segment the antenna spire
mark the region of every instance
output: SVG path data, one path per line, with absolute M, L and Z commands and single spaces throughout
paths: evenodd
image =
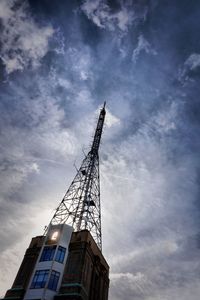
M 106 112 L 105 108 L 106 102 L 104 104 L 100 112 L 95 132 L 91 149 L 86 156 L 82 162 L 81 166 L 76 175 L 65 195 L 63 199 L 57 208 L 55 213 L 50 223 L 52 225 L 66 223 L 74 227 L 74 231 L 78 231 L 86 229 L 91 233 L 93 237 L 100 249 L 102 248 L 101 225 L 100 191 L 99 172 L 99 157 L 98 153 Z

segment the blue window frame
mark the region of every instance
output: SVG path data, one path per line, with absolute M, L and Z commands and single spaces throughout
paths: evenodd
M 66 249 L 66 248 L 59 246 L 57 251 L 55 260 L 58 262 L 63 263 L 65 257 Z
M 53 260 L 56 248 L 56 246 L 45 246 L 43 249 L 42 256 L 41 254 L 40 261 L 49 261 Z
M 44 288 L 47 281 L 48 277 L 49 270 L 40 270 L 36 271 L 30 287 L 31 289 Z
M 60 273 L 56 271 L 52 270 L 49 281 L 48 286 L 49 289 L 56 291 L 60 275 Z

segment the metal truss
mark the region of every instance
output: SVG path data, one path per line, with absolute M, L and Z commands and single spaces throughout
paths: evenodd
M 102 248 L 101 223 L 100 191 L 99 168 L 99 160 L 98 151 L 100 143 L 104 121 L 106 112 L 105 111 L 105 102 L 103 108 L 101 109 L 92 145 L 91 149 L 83 161 L 80 168 L 70 186 L 63 199 L 59 205 L 50 223 L 54 225 L 66 223 L 73 226 L 74 230 L 78 231 L 86 229 L 89 230 L 97 244 L 100 249 Z

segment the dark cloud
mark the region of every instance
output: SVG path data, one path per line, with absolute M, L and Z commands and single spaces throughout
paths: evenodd
M 198 25 L 200 7 L 197 1 L 121 1 L 61 1 L 57 2 L 45 0 L 31 1 L 2 0 L 0 4 L 0 14 L 2 33 L 0 38 L 1 82 L 0 102 L 1 114 L 1 170 L 0 185 L 1 189 L 0 208 L 1 228 L 0 232 L 1 244 L 2 287 L 1 294 L 10 286 L 18 268 L 18 264 L 31 237 L 42 233 L 43 226 L 47 224 L 74 175 L 73 163 L 80 164 L 82 151 L 91 141 L 99 106 L 107 99 L 107 116 L 101 151 L 101 174 L 103 239 L 104 253 L 111 267 L 110 300 L 130 299 L 147 300 L 173 299 L 199 300 L 199 230 L 200 226 L 199 185 L 199 90 L 200 44 Z

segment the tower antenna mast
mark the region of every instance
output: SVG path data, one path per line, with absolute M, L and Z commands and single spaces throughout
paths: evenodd
M 75 231 L 78 231 L 86 229 L 91 233 L 99 248 L 102 249 L 101 221 L 100 191 L 99 168 L 99 157 L 98 152 L 103 128 L 105 116 L 106 113 L 105 108 L 106 103 L 105 101 L 102 109 L 101 109 L 98 120 L 91 148 L 87 155 L 83 160 L 81 166 L 77 172 L 70 186 L 61 202 L 57 208 L 55 213 L 50 223 L 53 225 L 66 223 L 74 228 Z

